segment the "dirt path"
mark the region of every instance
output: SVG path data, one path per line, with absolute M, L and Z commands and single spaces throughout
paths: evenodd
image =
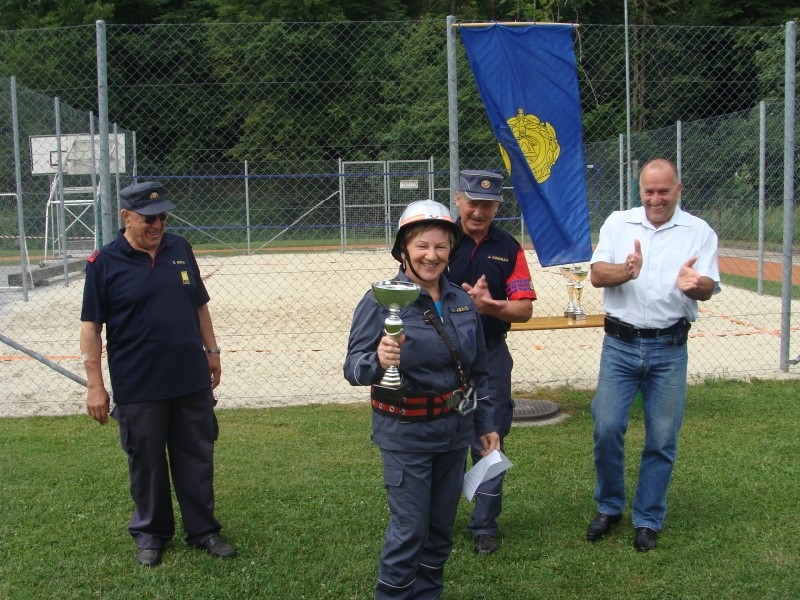
M 756 278 L 758 274 L 758 264 L 756 260 L 745 258 L 719 256 L 718 261 L 720 272 L 730 274 Z M 764 262 L 764 281 L 780 282 L 782 280 L 783 266 L 781 262 Z M 792 281 L 793 285 L 800 285 L 800 265 L 794 264 L 792 270 Z

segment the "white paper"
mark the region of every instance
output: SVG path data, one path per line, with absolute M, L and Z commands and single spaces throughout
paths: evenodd
M 499 450 L 494 450 L 475 464 L 464 476 L 463 491 L 464 495 L 468 501 L 472 501 L 475 493 L 480 484 L 498 475 L 513 466 L 510 460 Z

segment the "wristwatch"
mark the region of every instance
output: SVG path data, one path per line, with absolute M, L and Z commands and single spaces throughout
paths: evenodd
M 210 355 L 213 354 L 221 354 L 221 350 L 218 346 L 214 348 L 209 348 L 205 350 L 206 354 Z

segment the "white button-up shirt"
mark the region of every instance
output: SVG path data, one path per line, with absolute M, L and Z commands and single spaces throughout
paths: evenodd
M 615 211 L 606 220 L 600 231 L 599 241 L 590 263 L 603 262 L 614 264 L 623 263 L 634 250 L 634 240 L 640 240 L 643 263 L 639 277 L 617 286 L 603 288 L 603 305 L 606 313 L 638 328 L 667 328 L 683 316 L 693 323 L 698 317 L 697 301 L 690 298 L 677 288 L 679 268 L 693 256 L 699 257 L 692 269 L 714 281 L 714 294 L 720 292 L 717 250 L 718 239 L 716 234 L 705 221 L 681 210 L 678 206 L 670 221 L 656 228 L 648 222 L 643 206 L 626 211 Z

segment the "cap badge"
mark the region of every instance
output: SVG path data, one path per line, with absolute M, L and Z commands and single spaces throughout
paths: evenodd
M 156 192 L 151 192 L 149 196 L 150 199 L 153 200 L 158 198 L 159 196 L 160 195 Z
M 480 186 L 484 189 L 489 189 L 491 186 L 491 184 L 489 180 L 487 179 L 485 179 L 481 181 Z

